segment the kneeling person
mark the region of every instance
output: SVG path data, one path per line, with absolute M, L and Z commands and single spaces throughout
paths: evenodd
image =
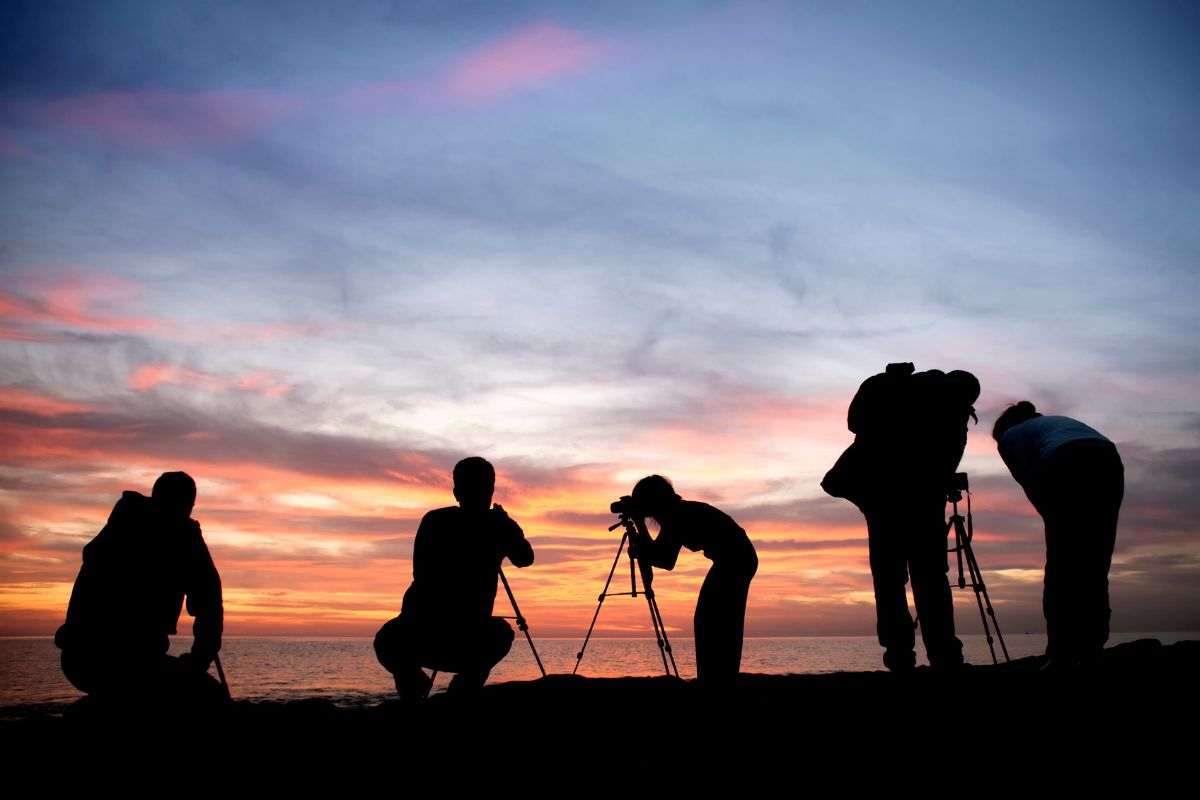
M 64 674 L 76 688 L 91 695 L 145 703 L 158 709 L 171 708 L 175 703 L 200 704 L 225 699 L 224 690 L 206 671 L 221 649 L 223 614 L 221 581 L 196 521 L 190 517 L 196 498 L 196 483 L 184 472 L 168 472 L 156 479 L 150 498 L 130 490 L 121 495 L 101 532 L 83 548 L 83 563 L 74 584 L 65 621 L 55 635 Z M 167 655 L 171 638 L 186 600 L 187 611 L 194 617 L 192 649 L 178 658 Z
M 489 461 L 473 456 L 459 462 L 453 470 L 454 495 L 459 505 L 430 511 L 423 517 L 416 535 L 413 554 L 413 580 L 405 594 L 400 615 L 382 626 L 373 643 L 380 663 L 393 674 L 398 693 L 407 700 L 427 696 L 432 682 L 422 668 L 455 673 L 449 687 L 452 692 L 482 688 L 492 668 L 507 655 L 515 636 L 512 627 L 504 619 L 493 616 L 499 569 L 505 557 L 519 568 L 533 564 L 534 553 L 521 528 L 498 505 L 492 506 L 496 472 Z

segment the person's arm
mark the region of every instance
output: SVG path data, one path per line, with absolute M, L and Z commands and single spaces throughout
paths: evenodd
M 434 547 L 433 532 L 432 511 L 424 515 L 419 525 L 414 538 L 412 562 L 413 583 L 419 582 L 424 583 L 430 581 L 436 558 L 433 552 Z
M 198 523 L 193 520 L 189 523 L 195 528 L 188 533 L 190 539 L 189 546 L 187 581 L 185 587 L 187 612 L 194 618 L 193 633 L 192 659 L 201 669 L 206 669 L 220 651 L 223 628 L 223 599 L 220 577 L 203 537 Z
M 534 561 L 534 553 L 532 548 L 519 525 L 507 515 L 502 506 L 495 504 L 492 513 L 498 515 L 502 540 L 501 551 L 501 557 L 507 557 L 514 566 L 521 568 L 530 566 Z
M 639 535 L 637 544 L 639 557 L 647 560 L 652 566 L 669 571 L 674 569 L 683 541 L 675 534 L 673 526 L 666 526 L 661 529 L 657 538 L 651 538 L 643 522 L 638 525 Z
M 85 557 L 73 586 L 64 623 L 55 633 L 54 642 L 59 649 L 66 649 L 75 643 L 82 631 L 87 630 L 86 619 L 95 599 L 93 570 Z

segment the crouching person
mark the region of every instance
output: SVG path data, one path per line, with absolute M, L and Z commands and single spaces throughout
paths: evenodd
M 228 699 L 223 687 L 206 672 L 220 650 L 223 621 L 221 580 L 192 513 L 196 497 L 196 483 L 184 472 L 168 472 L 157 478 L 150 497 L 128 490 L 120 497 L 102 531 L 83 548 L 82 566 L 74 584 L 65 621 L 55 635 L 64 674 L 77 689 L 97 698 L 161 713 L 186 707 L 204 706 Z M 170 636 L 174 634 L 185 600 L 188 613 L 194 617 L 192 649 L 177 658 L 168 655 Z
M 386 623 L 376 635 L 374 646 L 379 661 L 394 677 L 397 691 L 404 700 L 424 699 L 433 684 L 423 668 L 455 673 L 448 690 L 457 693 L 477 690 L 485 684 L 492 668 L 508 654 L 515 636 L 507 621 L 492 615 L 501 561 L 506 557 L 518 568 L 533 564 L 534 552 L 519 526 L 498 505 L 492 506 L 496 472 L 489 461 L 473 456 L 458 462 L 453 471 L 455 506 L 430 511 L 421 519 L 413 549 L 413 580 L 405 594 L 400 615 Z

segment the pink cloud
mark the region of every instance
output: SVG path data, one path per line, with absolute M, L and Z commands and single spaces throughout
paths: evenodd
M 60 399 L 56 397 L 11 386 L 0 387 L 0 408 L 15 411 L 41 416 L 55 416 L 72 413 L 80 413 L 94 410 L 90 406 Z
M 38 276 L 21 280 L 25 291 L 22 295 L 0 292 L 0 339 L 34 341 L 46 339 L 44 328 L 69 328 L 112 333 L 145 333 L 159 331 L 165 326 L 162 322 L 147 318 L 128 316 L 117 312 L 140 291 L 136 284 L 114 276 L 85 273 L 73 268 L 57 269 L 49 276 Z
M 143 365 L 135 370 L 128 379 L 129 387 L 139 392 L 146 392 L 165 384 L 173 384 L 218 393 L 233 390 L 255 393 L 270 397 L 277 397 L 286 394 L 291 388 L 278 373 L 262 370 L 240 375 L 228 376 L 157 362 Z
M 15 121 L 54 131 L 78 131 L 125 147 L 158 150 L 192 146 L 213 146 L 239 141 L 269 129 L 287 118 L 318 109 L 338 108 L 352 112 L 387 112 L 401 102 L 476 104 L 500 99 L 515 92 L 583 71 L 611 51 L 610 43 L 547 21 L 521 27 L 461 56 L 441 72 L 415 79 L 389 77 L 311 96 L 275 91 L 229 89 L 194 92 L 147 89 L 90 93 L 61 98 L 15 101 L 0 105 Z M 0 131 L 0 155 L 25 156 L 32 154 L 5 131 Z
M 558 77 L 576 73 L 593 64 L 610 49 L 607 43 L 548 22 L 542 22 L 521 28 L 470 53 L 449 69 L 446 76 L 446 86 L 451 95 L 463 101 L 477 102 L 495 99 L 527 87 L 544 84 Z
M 222 143 L 238 139 L 269 126 L 302 109 L 305 103 L 287 94 L 261 91 L 231 90 L 188 93 L 159 90 L 136 90 L 93 93 L 57 99 L 22 103 L 13 108 L 23 116 L 54 127 L 84 131 L 124 145 L 163 148 L 199 143 L 203 144 Z

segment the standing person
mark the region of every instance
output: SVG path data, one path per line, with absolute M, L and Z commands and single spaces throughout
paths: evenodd
M 868 530 L 869 557 L 876 603 L 878 640 L 885 651 L 883 661 L 889 670 L 901 672 L 913 669 L 916 662 L 914 624 L 908 608 L 905 586 L 911 576 L 913 598 L 929 663 L 938 669 L 952 669 L 962 665 L 962 642 L 956 637 L 948 570 L 945 511 L 947 489 L 965 449 L 968 419 L 974 418 L 973 404 L 980 393 L 979 383 L 971 373 L 958 370 L 947 373 L 935 370 L 916 373 L 911 363 L 895 363 L 863 382 L 848 410 L 848 426 L 857 438 L 821 484 L 830 494 L 852 500 L 864 514 Z
M 455 692 L 478 690 L 485 684 L 492 668 L 508 654 L 515 636 L 512 627 L 503 619 L 492 615 L 501 563 L 507 557 L 517 568 L 532 565 L 535 556 L 519 525 L 499 505 L 491 506 L 495 485 L 495 468 L 482 457 L 470 457 L 458 462 L 453 471 L 453 494 L 459 505 L 428 511 L 419 525 L 413 549 L 413 580 L 405 594 L 400 615 L 382 626 L 373 643 L 379 661 L 394 677 L 397 691 L 404 700 L 423 699 L 433 684 L 423 667 L 455 673 L 448 689 Z
M 756 552 L 746 532 L 727 514 L 703 502 L 684 500 L 675 491 L 670 481 L 658 474 L 641 479 L 632 490 L 633 506 L 641 517 L 653 517 L 661 528 L 656 539 L 646 535 L 635 543 L 640 556 L 656 567 L 672 571 L 682 546 L 694 551 L 701 550 L 713 563 L 700 590 L 694 615 L 695 644 L 698 678 L 703 685 L 722 688 L 732 685 L 740 669 L 746 607 L 750 584 L 758 565 Z
M 77 689 L 90 694 L 134 700 L 201 702 L 222 697 L 220 686 L 206 672 L 221 648 L 223 613 L 221 581 L 196 520 L 190 518 L 196 498 L 196 483 L 184 472 L 167 472 L 156 479 L 150 498 L 132 490 L 122 493 L 102 531 L 83 548 L 83 564 L 73 586 L 65 623 L 56 631 L 55 644 L 62 650 L 61 663 L 64 674 Z M 174 634 L 186 598 L 187 612 L 194 617 L 192 649 L 177 658 L 168 655 L 170 636 Z
M 1114 549 L 1119 512 L 1124 492 L 1124 467 L 1114 443 L 1082 422 L 1063 416 L 1042 416 L 1028 400 L 1011 405 L 998 417 L 992 432 L 1002 459 L 1044 521 L 1046 548 L 1043 607 L 1047 625 L 1049 667 L 1067 666 L 1099 654 L 1108 638 L 1110 617 L 1108 575 Z

